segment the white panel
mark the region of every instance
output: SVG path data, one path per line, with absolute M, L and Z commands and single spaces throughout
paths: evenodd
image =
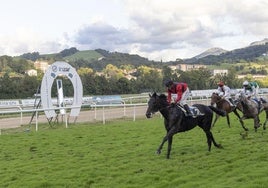
M 75 69 L 67 63 L 61 61 L 57 61 L 50 66 L 46 72 L 42 80 L 41 89 L 41 99 L 42 105 L 44 109 L 50 108 L 54 108 L 53 107 L 51 96 L 51 91 L 52 85 L 56 77 L 60 75 L 63 75 L 70 79 L 73 85 L 74 89 L 74 98 L 72 107 L 73 106 L 81 106 L 78 108 L 72 108 L 70 114 L 70 116 L 78 116 L 81 108 L 82 103 L 83 89 L 81 80 Z M 55 117 L 56 115 L 55 110 L 46 110 L 45 113 L 47 117 L 48 118 Z

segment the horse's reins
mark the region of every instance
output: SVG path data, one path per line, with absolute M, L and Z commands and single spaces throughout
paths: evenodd
M 215 102 L 216 104 L 220 102 L 222 100 L 226 100 L 222 98 L 219 99 L 219 100 Z
M 159 102 L 157 102 L 157 105 L 159 107 L 158 109 L 160 111 L 163 110 L 169 107 L 169 106 L 161 107 L 161 104 Z M 161 107 L 161 108 L 160 107 Z

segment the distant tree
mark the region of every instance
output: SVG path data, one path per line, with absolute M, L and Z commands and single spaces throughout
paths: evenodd
M 138 67 L 137 70 L 137 76 L 144 76 L 149 73 L 150 73 L 150 72 L 153 68 L 143 65 L 142 65 Z
M 96 94 L 96 89 L 95 85 L 96 86 L 94 82 L 95 76 L 92 74 L 80 74 L 78 73 L 80 76 L 82 83 L 83 87 L 83 91 L 84 95 L 91 95 Z
M 25 74 L 27 70 L 32 69 L 34 69 L 34 67 L 33 63 L 28 61 L 24 59 L 12 59 L 14 60 L 10 61 L 8 65 L 9 65 L 9 66 L 12 70 L 13 71 L 21 74 Z
M 263 68 L 262 68 L 260 72 L 259 73 L 263 75 L 267 75 L 267 70 Z
M 260 82 L 260 87 L 267 88 L 268 88 L 268 77 L 267 77 L 263 79 L 258 82 L 259 84 Z
M 28 60 L 35 61 L 40 58 L 40 56 L 39 52 L 34 52 L 30 53 L 25 53 L 20 56 L 20 57 L 24 58 Z
M 5 72 L 9 69 L 10 69 L 9 65 L 10 64 L 8 63 L 13 61 L 13 58 L 9 56 L 8 56 L 4 55 L 6 56 L 1 56 L 0 59 L 0 72 Z M 11 69 L 10 71 L 12 71 Z
M 163 91 L 164 87 L 162 82 L 163 78 L 162 74 L 156 69 L 144 66 L 140 66 L 138 69 L 138 76 L 136 81 L 137 83 L 136 87 L 137 87 L 139 93 L 144 92 Z
M 102 56 L 106 57 L 110 55 L 110 52 L 102 49 L 96 49 L 95 51 L 102 55 Z
M 111 64 L 108 64 L 102 72 L 106 75 L 107 78 L 118 80 L 120 78 L 124 77 L 123 70 L 121 69 L 119 69 L 115 66 Z
M 36 92 L 37 87 L 40 85 L 40 81 L 39 83 L 36 76 L 32 76 L 24 75 L 26 76 L 22 79 L 20 79 L 19 84 L 17 88 L 18 88 L 20 94 L 19 94 L 18 98 L 24 98 L 33 97 L 33 96 Z
M 256 68 L 252 68 L 250 72 L 252 74 L 256 74 L 257 72 Z
M 92 74 L 94 73 L 93 69 L 89 68 L 81 68 L 77 70 L 77 73 L 81 76 L 85 75 Z
M 81 78 L 83 85 L 83 91 L 84 95 L 107 95 L 112 94 L 111 89 L 111 88 L 108 81 L 104 76 L 100 75 L 86 74 L 88 75 L 82 75 Z
M 133 89 L 130 81 L 126 78 L 123 77 L 121 78 L 116 82 L 116 87 L 119 95 L 120 94 L 131 94 L 133 91 Z
M 173 80 L 177 79 L 178 78 L 174 78 L 174 76 L 173 72 L 171 68 L 167 66 L 163 66 L 162 70 L 163 78 L 163 82 L 170 79 Z
M 3 99 L 12 99 L 17 97 L 16 95 L 18 88 L 19 87 L 15 87 L 15 86 L 12 81 L 12 80 L 7 73 L 2 77 L 0 77 L 0 98 Z
M 136 68 L 132 65 L 130 64 L 123 64 L 125 65 L 121 65 L 119 68 L 127 72 L 132 70 Z
M 201 68 L 197 70 L 186 71 L 188 72 L 182 72 L 180 76 L 178 81 L 180 82 L 184 82 L 188 83 L 189 88 L 193 90 L 195 90 L 208 89 L 210 86 L 209 78 L 210 79 L 211 75 L 212 77 L 211 71 L 205 68 Z
M 69 64 L 76 69 L 83 68 L 92 68 L 91 65 L 93 65 L 89 62 L 83 59 L 78 59 L 74 61 L 70 61 Z
M 103 76 L 95 76 L 94 79 L 93 87 L 97 88 L 96 89 L 96 93 L 94 94 L 101 95 L 110 95 L 114 93 L 111 92 L 111 88 L 107 79 Z
M 80 50 L 78 50 L 74 47 L 73 47 L 69 49 L 65 49 L 59 53 L 61 56 L 62 57 L 64 57 L 72 55 L 78 52 Z

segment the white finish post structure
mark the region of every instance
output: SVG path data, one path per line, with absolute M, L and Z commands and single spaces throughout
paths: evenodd
M 57 114 L 56 113 L 53 106 L 51 96 L 51 90 L 53 82 L 56 78 L 58 76 L 65 76 L 71 81 L 74 88 L 74 93 L 73 102 L 72 106 L 75 108 L 71 108 L 70 114 L 69 115 L 74 117 L 78 117 L 81 107 L 82 103 L 83 91 L 82 83 L 80 78 L 75 69 L 67 63 L 62 61 L 58 61 L 54 63 L 53 63 L 47 70 L 42 80 L 41 87 L 41 100 L 43 109 L 48 109 L 50 110 L 45 110 L 45 114 L 47 118 L 48 119 L 55 118 Z M 79 107 L 80 105 L 80 108 L 76 108 Z

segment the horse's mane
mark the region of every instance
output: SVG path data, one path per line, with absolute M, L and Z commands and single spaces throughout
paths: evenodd
M 158 96 L 160 99 L 166 99 L 168 97 L 164 94 L 159 94 L 159 95 L 155 92 L 151 95 L 154 97 Z
M 166 99 L 168 97 L 164 94 L 160 94 L 159 97 L 159 98 L 163 99 Z
M 265 99 L 261 97 L 260 99 L 262 103 L 267 103 L 267 99 L 266 101 Z
M 169 105 L 167 101 L 167 96 L 164 94 L 160 94 L 158 95 L 155 91 L 152 96 L 154 97 L 158 97 L 160 100 L 162 104 L 163 105 L 169 106 L 167 105 Z

